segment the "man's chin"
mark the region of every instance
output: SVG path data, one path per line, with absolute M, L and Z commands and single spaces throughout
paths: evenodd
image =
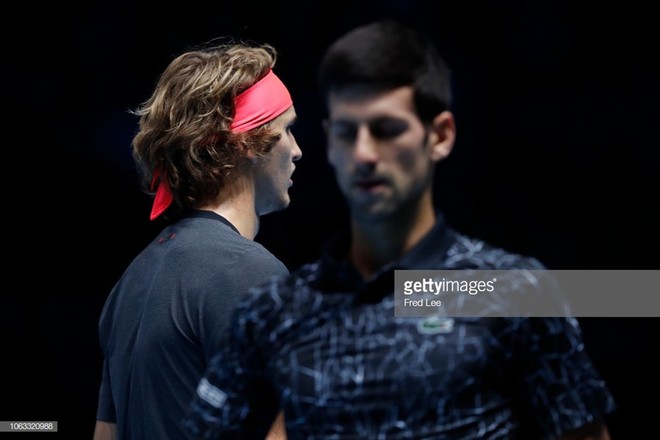
M 382 204 L 373 204 L 369 205 L 361 204 L 352 205 L 351 213 L 353 218 L 357 220 L 369 222 L 379 222 L 386 221 L 391 218 L 393 214 L 392 210 Z

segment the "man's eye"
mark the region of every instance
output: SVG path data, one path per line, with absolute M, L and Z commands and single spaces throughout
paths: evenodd
M 369 125 L 369 129 L 371 134 L 374 138 L 381 139 L 391 139 L 396 137 L 402 134 L 406 130 L 408 126 L 405 121 L 387 119 L 389 120 L 385 120 L 375 121 Z
M 332 124 L 330 132 L 333 137 L 342 140 L 347 141 L 351 141 L 355 140 L 357 133 L 357 128 L 355 125 L 342 123 L 335 123 L 337 124 Z

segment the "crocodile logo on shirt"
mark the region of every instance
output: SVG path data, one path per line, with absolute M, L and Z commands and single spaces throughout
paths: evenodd
M 454 327 L 454 319 L 450 318 L 434 316 L 431 316 L 420 319 L 417 324 L 417 328 L 419 333 L 424 334 L 439 334 L 441 333 L 446 334 L 452 332 Z

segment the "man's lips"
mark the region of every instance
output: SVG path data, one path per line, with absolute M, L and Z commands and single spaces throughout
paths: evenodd
M 366 191 L 371 191 L 381 187 L 387 184 L 387 180 L 380 178 L 372 178 L 364 179 L 353 179 L 353 186 L 361 190 Z

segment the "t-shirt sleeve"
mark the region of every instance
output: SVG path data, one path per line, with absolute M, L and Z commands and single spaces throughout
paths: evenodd
M 615 409 L 614 400 L 604 381 L 596 370 L 585 348 L 580 327 L 575 318 L 531 318 L 524 320 L 521 328 L 520 353 L 520 384 L 523 402 L 529 402 L 528 410 L 534 413 L 530 415 L 536 422 L 536 434 L 542 439 L 553 439 L 565 432 L 602 418 Z
M 113 423 L 116 423 L 116 417 L 110 384 L 108 371 L 107 360 L 104 360 L 102 370 L 102 377 L 98 402 L 96 419 L 102 421 Z

